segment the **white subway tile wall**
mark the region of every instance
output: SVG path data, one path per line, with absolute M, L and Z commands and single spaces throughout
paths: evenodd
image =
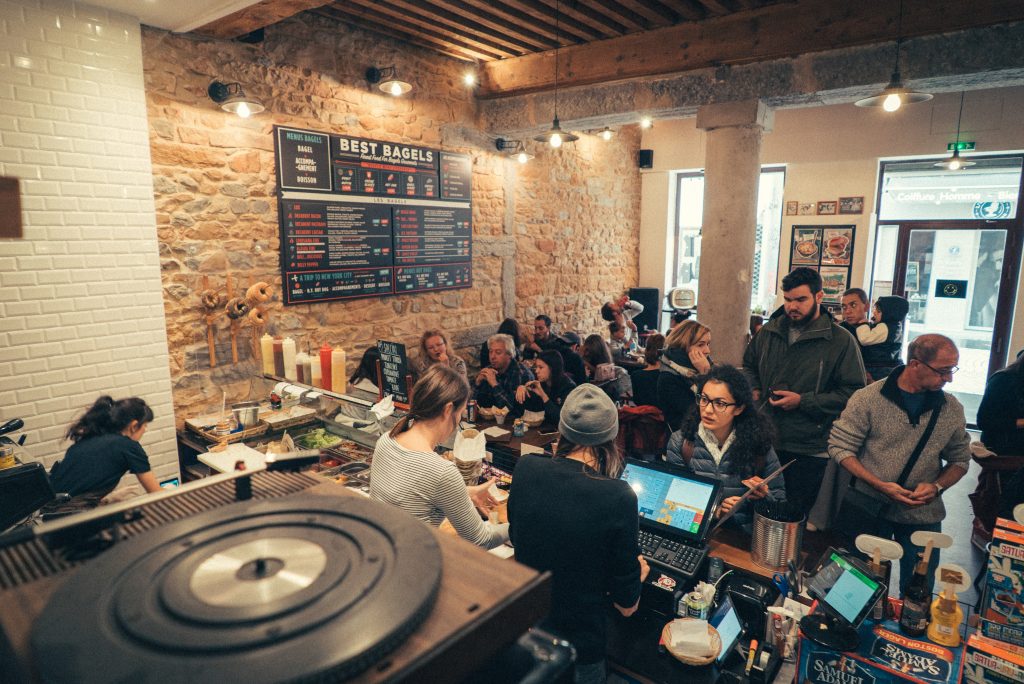
M 76 2 L 49 0 L 0 0 L 0 175 L 17 177 L 21 181 L 25 234 L 23 240 L 0 239 L 0 419 L 24 418 L 28 456 L 50 467 L 67 449 L 62 437 L 70 422 L 100 394 L 143 397 L 157 416 L 142 440 L 158 480 L 178 476 L 178 468 L 145 105 L 139 20 Z M 130 475 L 122 484 L 135 482 Z

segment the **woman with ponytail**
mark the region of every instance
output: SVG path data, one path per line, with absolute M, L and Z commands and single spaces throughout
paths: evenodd
M 470 389 L 465 377 L 445 364 L 432 364 L 413 386 L 410 409 L 388 434 L 381 436 L 376 445 L 370 468 L 370 496 L 398 507 L 431 525 L 438 526 L 447 518 L 461 538 L 488 549 L 501 545 L 508 539 L 508 524 L 494 525 L 484 522 L 475 508 L 487 509 L 496 504 L 487 491 L 495 480 L 467 488 L 456 466 L 435 452 L 435 447 L 447 441 L 455 431 L 470 395 Z
M 139 482 L 147 492 L 159 491 L 160 487 L 152 472 L 147 454 L 139 443 L 155 415 L 142 398 L 134 397 L 114 401 L 110 396 L 101 396 L 69 428 L 65 436 L 74 443 L 67 451 L 63 460 L 55 463 L 50 472 L 50 478 L 54 491 L 75 497 L 87 494 L 97 502 L 112 491 L 127 472 L 135 474 Z

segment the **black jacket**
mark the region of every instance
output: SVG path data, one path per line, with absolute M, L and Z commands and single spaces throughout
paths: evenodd
M 638 555 L 638 511 L 636 494 L 625 481 L 603 477 L 576 460 L 526 454 L 516 464 L 508 503 L 509 533 L 516 550 L 516 560 L 542 572 L 550 571 L 553 576 L 550 614 L 541 624 L 569 640 L 577 647 L 579 663 L 591 663 L 604 658 L 606 638 L 606 611 L 614 603 L 624 607 L 632 607 L 639 598 L 641 588 Z
M 661 410 L 669 427 L 674 431 L 680 429 L 683 420 L 691 411 L 695 410 L 696 396 L 694 381 L 698 374 L 689 358 L 688 354 L 683 348 L 670 348 L 662 351 L 662 360 L 657 387 L 657 405 Z
M 977 425 L 982 430 L 981 439 L 985 446 L 1001 456 L 1024 456 L 1024 430 L 1015 427 L 1017 419 L 1024 418 L 1024 364 L 1019 366 L 1015 364 L 992 375 L 987 382 L 982 400 L 977 413 Z
M 803 455 L 817 455 L 825 452 L 832 423 L 843 410 L 851 395 L 865 385 L 865 372 L 858 345 L 852 336 L 832 320 L 827 310 L 822 309 L 819 318 L 808 325 L 794 344 L 789 343 L 790 320 L 784 315 L 774 315 L 749 344 L 744 354 L 743 369 L 750 379 L 752 388 L 760 391 L 764 409 L 771 416 L 777 431 L 777 450 Z M 801 403 L 797 409 L 789 411 L 778 410 L 768 404 L 768 389 L 785 389 L 801 394 Z
M 896 296 L 884 296 L 877 299 L 876 304 L 882 312 L 882 318 L 880 322 L 886 325 L 887 334 L 884 341 L 873 344 L 861 344 L 861 351 L 864 364 L 870 373 L 872 369 L 891 369 L 902 364 L 901 356 L 903 341 L 905 319 L 909 310 L 909 304 L 906 299 Z M 864 323 L 873 330 L 877 327 L 877 324 Z M 875 380 L 880 379 L 876 373 L 871 373 Z M 861 337 L 854 331 L 855 336 Z

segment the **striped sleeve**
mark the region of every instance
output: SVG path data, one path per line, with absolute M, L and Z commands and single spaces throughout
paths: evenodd
M 370 496 L 399 508 L 436 528 L 447 517 L 460 537 L 485 548 L 498 547 L 508 539 L 507 525 L 494 526 L 484 522 L 477 513 L 464 483 L 455 466 L 433 453 L 423 453 L 404 449 L 388 435 L 383 435 L 377 442 L 370 468 Z
M 437 484 L 437 504 L 461 538 L 474 544 L 488 549 L 499 546 L 508 540 L 508 524 L 494 525 L 483 522 L 470 498 L 465 484 L 454 467 L 447 470 Z

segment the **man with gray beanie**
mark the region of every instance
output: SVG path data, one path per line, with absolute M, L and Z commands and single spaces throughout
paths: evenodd
M 638 554 L 638 509 L 636 495 L 627 483 L 618 479 L 624 462 L 615 444 L 618 427 L 618 410 L 602 389 L 585 383 L 572 391 L 563 403 L 559 424 L 560 440 L 554 456 L 527 455 L 518 460 L 508 503 L 509 529 L 517 560 L 541 571 L 553 572 L 552 609 L 543 626 L 573 643 L 578 652 L 576 682 L 605 682 L 606 609 L 609 599 L 620 613 L 629 617 L 637 608 L 642 584 L 650 568 Z

